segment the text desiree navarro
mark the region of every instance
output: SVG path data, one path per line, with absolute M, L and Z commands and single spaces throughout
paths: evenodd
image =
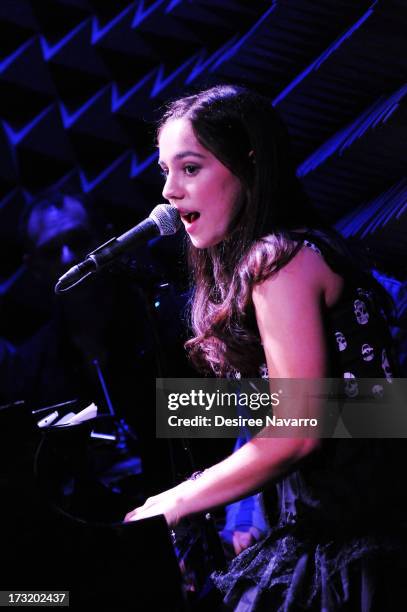
M 216 415 L 213 417 L 198 415 L 188 418 L 175 415 L 168 416 L 168 425 L 172 427 L 263 427 L 271 426 L 274 427 L 316 427 L 318 424 L 318 420 L 314 418 L 278 418 L 275 416 L 267 416 L 263 418 L 257 418 L 238 416 L 234 418 L 227 418 L 221 415 Z

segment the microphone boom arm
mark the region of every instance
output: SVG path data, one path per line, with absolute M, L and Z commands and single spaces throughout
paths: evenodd
M 55 287 L 55 293 L 59 294 L 69 290 L 81 282 L 90 275 L 98 271 L 102 267 L 109 263 L 117 256 L 128 248 L 131 248 L 147 241 L 150 239 L 159 235 L 169 235 L 175 233 L 179 228 L 181 224 L 179 214 L 175 208 L 169 205 L 162 204 L 155 207 L 148 218 L 145 219 L 137 225 L 118 237 L 114 237 L 109 240 L 88 254 L 84 260 L 69 269 L 58 281 Z

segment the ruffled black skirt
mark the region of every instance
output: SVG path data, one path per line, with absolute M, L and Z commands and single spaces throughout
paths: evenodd
M 299 532 L 286 525 L 274 529 L 267 538 L 246 550 L 233 560 L 227 572 L 213 574 L 212 578 L 216 586 L 223 594 L 225 604 L 237 612 L 296 612 L 300 610 L 308 610 L 322 612 L 364 612 L 407 611 L 407 596 L 405 584 L 407 580 L 407 568 L 403 562 L 404 552 L 398 536 L 372 535 L 361 537 L 316 538 L 312 529 L 308 538 L 305 529 Z

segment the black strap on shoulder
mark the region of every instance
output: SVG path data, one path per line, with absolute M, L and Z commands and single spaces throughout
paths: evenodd
M 323 257 L 326 262 L 333 271 L 350 280 L 356 282 L 365 281 L 370 276 L 360 268 L 359 262 L 352 255 L 341 237 L 336 237 L 333 231 L 331 235 L 320 230 L 308 230 L 304 232 L 288 232 L 289 236 L 298 241 L 302 241 L 306 240 L 313 244 L 320 250 Z

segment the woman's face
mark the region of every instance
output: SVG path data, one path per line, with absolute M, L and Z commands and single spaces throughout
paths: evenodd
M 195 135 L 189 119 L 170 119 L 163 127 L 159 135 L 159 149 L 160 155 L 159 164 L 166 178 L 163 195 L 180 213 L 182 221 L 193 245 L 199 249 L 211 247 L 222 241 L 227 235 L 232 221 L 238 212 L 242 189 L 240 180 L 208 150 L 200 144 Z

